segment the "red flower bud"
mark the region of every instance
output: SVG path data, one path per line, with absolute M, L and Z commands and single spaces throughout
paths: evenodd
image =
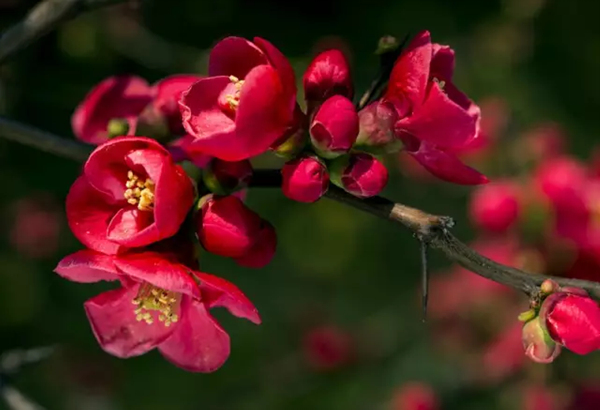
M 518 220 L 521 209 L 518 186 L 514 183 L 510 181 L 504 181 L 482 186 L 476 189 L 472 197 L 470 205 L 470 215 L 472 220 L 477 227 L 483 230 L 500 233 L 509 229 Z
M 277 240 L 276 232 L 274 228 L 269 222 L 262 220 L 262 227 L 255 240 L 254 244 L 246 254 L 241 257 L 234 259 L 238 264 L 245 267 L 258 269 L 268 265 L 276 252 Z
M 230 162 L 215 158 L 212 159 L 203 173 L 203 181 L 206 187 L 212 192 L 221 195 L 227 195 L 232 193 L 247 186 L 253 171 L 250 161 L 246 160 Z
M 552 339 L 577 354 L 587 354 L 600 348 L 600 308 L 597 303 L 589 297 L 571 293 L 559 292 L 552 294 L 545 299 L 540 310 L 540 319 Z
M 540 317 L 536 317 L 524 325 L 522 331 L 522 340 L 526 355 L 532 360 L 538 363 L 550 363 L 560 354 L 560 345 L 556 344 L 545 331 L 542 323 Z
M 394 125 L 398 118 L 397 112 L 390 103 L 379 101 L 375 101 L 363 109 L 358 113 L 359 119 L 359 133 L 355 144 L 360 148 L 376 154 L 392 153 L 397 151 L 402 148 L 402 142 L 394 136 Z
M 238 258 L 247 254 L 252 248 L 261 229 L 261 217 L 250 209 L 238 198 L 234 196 L 219 197 L 215 196 L 205 201 L 201 209 L 201 213 L 197 219 L 197 235 L 203 247 L 209 252 L 226 257 Z
M 282 189 L 285 196 L 293 200 L 300 202 L 314 202 L 320 198 L 327 190 L 329 183 L 329 175 L 326 166 L 318 158 L 312 157 L 302 157 L 286 163 L 282 170 L 283 181 L 282 185 Z
M 310 101 L 321 102 L 334 95 L 340 95 L 348 98 L 352 98 L 353 94 L 352 80 L 351 79 L 349 65 L 345 57 L 341 51 L 336 49 L 332 49 L 319 54 L 312 60 L 303 77 L 303 83 L 305 95 L 305 100 Z
M 373 156 L 365 153 L 354 153 L 347 156 L 341 157 L 332 162 L 329 168 L 331 181 L 348 192 L 358 197 L 364 198 L 374 196 L 380 193 L 388 182 L 388 173 L 387 169 L 383 163 Z
M 348 152 L 356 140 L 359 128 L 358 117 L 353 103 L 345 97 L 336 95 L 326 100 L 315 115 L 310 128 L 310 134 L 312 143 L 319 155 L 325 158 L 334 158 Z

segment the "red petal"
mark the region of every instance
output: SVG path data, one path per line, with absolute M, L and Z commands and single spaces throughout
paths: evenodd
M 147 149 L 157 151 L 165 156 L 169 155 L 168 151 L 158 142 L 150 138 L 130 136 L 132 137 L 119 137 L 112 139 L 95 149 L 90 156 L 84 166 L 84 172 L 90 184 L 95 188 L 111 196 L 114 201 L 124 201 L 125 182 L 127 179 L 127 173 L 130 169 L 126 161 L 126 156 L 136 150 L 140 150 Z
M 443 147 L 462 147 L 471 141 L 477 135 L 478 116 L 476 112 L 470 112 L 453 101 L 445 92 L 440 89 L 439 84 L 433 83 L 424 104 L 411 115 L 397 122 L 395 128 L 396 133 L 405 131 L 421 140 Z
M 142 211 L 132 207 L 119 209 L 110 222 L 107 228 L 107 238 L 111 241 L 129 247 L 138 247 L 148 245 L 162 239 L 153 218 L 152 212 Z
M 263 221 L 263 226 L 252 248 L 244 255 L 235 259 L 236 263 L 245 267 L 257 269 L 262 268 L 269 264 L 275 254 L 277 245 L 277 236 L 274 228 L 268 221 Z
M 74 112 L 71 121 L 73 131 L 77 137 L 85 142 L 96 145 L 108 141 L 107 127 L 110 120 L 114 118 L 128 119 L 131 125 L 135 124 L 135 119 L 152 100 L 153 90 L 144 79 L 133 76 L 118 76 L 105 79 L 90 91 Z M 131 133 L 136 129 L 130 129 Z
M 546 322 L 549 332 L 553 339 L 562 344 L 567 348 L 577 354 L 587 354 L 600 348 L 600 308 L 596 302 L 588 297 L 570 294 L 567 294 L 559 299 L 550 310 L 547 316 Z
M 252 68 L 258 65 L 267 64 L 267 58 L 259 48 L 250 41 L 240 37 L 227 37 L 215 45 L 212 49 L 209 58 L 209 76 L 228 76 L 232 75 L 242 80 Z
M 184 127 L 187 132 L 195 137 L 195 141 L 188 146 L 197 152 L 202 151 L 210 142 L 213 139 L 219 140 L 231 138 L 234 134 L 234 121 L 222 111 L 218 104 L 218 100 L 219 96 L 223 90 L 230 82 L 229 78 L 223 76 L 202 79 L 193 85 L 188 91 L 183 93 L 179 103 Z M 211 154 L 209 150 L 205 150 L 207 154 Z
M 168 122 L 171 132 L 179 135 L 184 133 L 179 106 L 179 101 L 183 92 L 189 89 L 192 85 L 203 77 L 183 74 L 184 75 L 175 75 L 164 78 L 155 84 L 156 96 L 152 102 L 153 105 L 157 111 L 163 114 Z
M 83 250 L 67 256 L 60 261 L 54 271 L 66 279 L 77 282 L 86 283 L 91 283 L 101 281 L 112 281 L 118 279 L 118 273 L 114 264 L 114 257 L 90 250 Z
M 85 176 L 81 176 L 73 184 L 67 196 L 66 203 L 66 212 L 69 226 L 76 238 L 87 247 L 96 251 L 108 254 L 116 254 L 125 248 L 107 238 L 107 231 L 109 223 L 118 210 L 116 207 L 107 203 L 107 197 L 93 188 L 88 182 Z
M 210 314 L 202 303 L 185 298 L 182 302 L 181 308 L 182 316 L 177 325 L 176 331 L 158 347 L 162 355 L 168 360 L 177 366 L 188 371 L 206 373 L 215 371 L 223 365 L 229 356 L 230 352 L 230 341 L 229 336 Z
M 150 325 L 143 321 L 137 322 L 132 301 L 136 297 L 140 284 L 109 291 L 101 294 L 85 302 L 84 307 L 94 334 L 102 348 L 107 352 L 117 357 L 124 358 L 141 355 L 156 347 L 168 337 L 177 326 L 167 327 L 157 321 Z
M 413 111 L 417 109 L 424 103 L 430 71 L 430 67 L 432 56 L 432 46 L 429 31 L 423 31 L 416 36 L 397 60 L 393 68 L 385 98 L 392 98 L 398 94 L 403 94 L 410 101 Z
M 283 86 L 286 101 L 288 101 L 289 107 L 288 105 L 290 116 L 289 121 L 292 121 L 294 111 L 296 104 L 296 96 L 297 90 L 294 70 L 285 56 L 272 44 L 268 41 L 259 37 L 254 37 L 254 43 L 264 52 L 272 66 L 276 69 L 278 73 Z
M 432 46 L 432 57 L 430 71 L 430 77 L 436 77 L 440 80 L 448 82 L 452 80 L 455 64 L 455 59 L 454 50 L 448 46 L 435 43 Z
M 439 150 L 432 146 L 423 142 L 420 146 L 419 150 L 415 152 L 409 152 L 413 157 L 431 173 L 437 177 L 446 181 L 464 185 L 474 185 L 483 184 L 489 182 L 487 178 L 476 170 L 464 164 L 456 157 L 443 151 Z
M 159 253 L 149 252 L 127 254 L 117 258 L 114 263 L 118 269 L 128 276 L 136 279 L 140 281 L 147 282 L 162 289 L 185 294 L 198 299 L 201 297 L 200 291 L 189 270 L 181 264 L 172 262 Z
M 244 318 L 256 324 L 260 324 L 261 320 L 256 308 L 240 289 L 230 282 L 222 278 L 202 272 L 193 271 L 192 273 L 199 279 L 200 283 L 199 285 L 204 303 L 209 307 L 224 307 L 233 315 L 237 317 Z
M 175 235 L 181 226 L 193 204 L 195 195 L 194 188 L 190 179 L 181 166 L 174 164 L 170 161 L 165 164 L 160 177 L 156 182 L 154 206 L 154 220 L 161 239 Z

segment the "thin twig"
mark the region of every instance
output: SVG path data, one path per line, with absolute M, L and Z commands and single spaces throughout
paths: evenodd
M 126 0 L 45 0 L 33 7 L 22 21 L 7 29 L 0 37 L 0 64 L 4 63 L 11 56 L 36 40 L 49 32 L 59 24 L 87 11 L 102 7 L 116 4 L 124 2 Z
M 581 280 L 528 273 L 515 268 L 497 263 L 480 254 L 453 236 L 450 230 L 455 223 L 451 217 L 434 215 L 378 196 L 365 199 L 358 198 L 332 185 L 327 192 L 326 197 L 408 228 L 418 239 L 427 243 L 430 248 L 438 249 L 444 253 L 448 259 L 481 276 L 524 292 L 529 296 L 537 294 L 540 284 L 546 279 L 552 279 L 562 286 L 572 286 L 584 289 L 595 299 L 600 300 L 600 282 Z M 48 152 L 82 162 L 90 152 L 90 146 L 74 140 L 70 140 L 0 117 L 0 136 Z M 281 171 L 276 169 L 269 170 L 256 170 L 250 185 L 254 187 L 281 187 Z

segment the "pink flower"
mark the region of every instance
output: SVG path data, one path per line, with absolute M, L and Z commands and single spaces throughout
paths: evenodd
M 12 246 L 19 252 L 31 258 L 44 258 L 52 255 L 57 251 L 62 228 L 62 219 L 59 205 L 53 196 L 46 194 L 40 194 L 29 197 L 20 199 L 12 204 L 11 218 L 12 222 L 9 233 L 9 239 Z
M 168 360 L 177 366 L 189 371 L 200 372 L 212 372 L 221 367 L 230 354 L 229 336 L 210 314 L 210 309 L 214 307 L 225 307 L 235 316 L 247 319 L 259 325 L 260 318 L 256 309 L 241 291 L 226 280 L 204 273 L 191 270 L 185 266 L 170 260 L 162 253 L 146 252 L 116 256 L 109 256 L 89 250 L 84 250 L 65 257 L 54 271 L 68 280 L 87 283 L 103 280 L 120 282 L 122 287 L 98 295 L 85 302 L 84 307 L 96 339 L 105 351 L 120 358 L 126 358 L 141 355 L 155 348 Z
M 281 172 L 283 177 L 282 188 L 284 195 L 290 199 L 300 202 L 306 202 L 308 203 L 317 201 L 327 190 L 329 185 L 329 175 L 325 164 L 316 157 L 301 157 L 289 162 L 285 164 Z
M 348 192 L 358 197 L 364 198 L 374 196 L 380 193 L 388 182 L 388 171 L 384 164 L 372 155 L 364 153 L 351 153 L 350 155 L 338 158 L 330 167 L 331 181 Z
M 154 90 L 144 79 L 134 76 L 118 76 L 105 79 L 92 89 L 76 109 L 71 119 L 73 131 L 77 138 L 85 142 L 96 145 L 109 140 L 109 123 L 113 120 L 119 120 L 123 121 L 124 132 L 120 135 L 134 135 L 138 116 L 151 101 L 154 95 Z
M 337 49 L 332 49 L 320 53 L 313 59 L 303 75 L 303 82 L 305 98 L 308 102 L 314 102 L 319 103 L 324 101 L 334 95 L 339 95 L 351 99 L 353 95 L 353 88 L 349 65 L 343 53 Z
M 561 291 L 550 295 L 543 301 L 540 313 L 540 319 L 551 338 L 568 349 L 578 354 L 587 354 L 600 348 L 600 308 L 597 302 L 584 295 Z
M 406 150 L 418 160 L 426 169 L 439 178 L 452 182 L 469 185 L 485 183 L 487 178 L 475 170 L 463 164 L 456 156 L 460 149 L 470 144 L 479 132 L 480 109 L 451 83 L 454 67 L 454 52 L 449 47 L 431 43 L 429 32 L 425 31 L 416 36 L 400 56 L 394 66 L 384 100 L 392 103 L 398 113 L 399 119 L 395 125 L 395 134 L 403 141 Z
M 316 113 L 310 127 L 311 142 L 319 155 L 324 158 L 332 159 L 348 152 L 356 140 L 359 129 L 358 115 L 352 102 L 343 96 L 336 95 L 326 100 L 320 107 Z
M 491 184 L 477 188 L 473 193 L 470 204 L 470 213 L 471 219 L 478 228 L 488 231 L 497 233 L 501 233 L 506 231 L 517 222 L 521 212 L 520 195 L 519 186 L 511 181 L 498 181 Z
M 75 236 L 90 249 L 109 254 L 120 252 L 128 248 L 145 246 L 174 235 L 184 220 L 194 200 L 194 191 L 191 181 L 180 166 L 175 164 L 167 150 L 154 140 L 142 137 L 120 137 L 105 143 L 94 150 L 84 165 L 83 173 L 72 186 L 67 196 L 66 207 L 68 223 Z
M 419 382 L 412 382 L 404 385 L 395 392 L 392 402 L 391 408 L 394 410 L 436 410 L 440 408 L 438 400 L 434 391 L 429 385 Z
M 296 101 L 296 89 L 294 73 L 288 61 L 272 44 L 261 38 L 255 38 L 253 42 L 237 37 L 228 37 L 217 44 L 211 52 L 209 60 L 209 71 L 210 77 L 202 79 L 193 85 L 182 97 L 180 104 L 184 128 L 195 138 L 189 149 L 228 161 L 235 161 L 249 158 L 263 153 L 292 126 Z
M 312 328 L 304 337 L 303 342 L 303 350 L 308 364 L 316 370 L 323 371 L 329 371 L 334 370 L 348 363 L 352 358 L 354 348 L 352 339 L 346 331 L 336 326 L 329 325 Z

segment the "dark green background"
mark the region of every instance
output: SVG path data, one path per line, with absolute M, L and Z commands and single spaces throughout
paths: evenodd
M 57 254 L 36 261 L 18 253 L 8 241 L 13 201 L 40 192 L 51 192 L 61 204 L 80 165 L 0 139 L 0 208 L 3 212 L 0 257 L 0 350 L 56 344 L 59 351 L 43 363 L 23 371 L 14 381 L 19 389 L 49 409 L 141 409 L 150 410 L 385 409 L 393 391 L 407 381 L 420 380 L 432 385 L 447 409 L 517 409 L 509 382 L 477 389 L 466 380 L 461 365 L 443 356 L 434 348 L 433 323 L 421 324 L 418 294 L 419 271 L 417 242 L 405 230 L 327 200 L 310 205 L 289 202 L 278 190 L 255 189 L 248 194 L 248 204 L 275 225 L 279 234 L 278 253 L 265 270 L 241 269 L 230 261 L 204 254 L 200 268 L 235 282 L 259 308 L 264 322 L 258 327 L 220 312 L 216 313 L 232 338 L 232 355 L 224 367 L 212 375 L 189 374 L 171 365 L 155 353 L 124 361 L 102 353 L 91 333 L 81 304 L 107 287 L 103 285 L 81 285 L 62 280 L 51 271 L 62 256 L 81 248 L 63 223 Z M 204 73 L 208 48 L 226 35 L 261 36 L 270 40 L 288 56 L 300 76 L 318 42 L 339 42 L 350 51 L 358 93 L 366 87 L 378 67 L 373 49 L 381 34 L 403 35 L 428 28 L 436 42 L 451 44 L 457 53 L 456 83 L 476 100 L 495 95 L 508 102 L 515 133 L 540 121 L 556 120 L 566 127 L 573 152 L 584 157 L 597 142 L 600 104 L 600 3 L 582 0 L 427 1 L 239 0 L 148 0 L 135 7 L 118 7 L 88 14 L 65 24 L 0 67 L 0 113 L 72 139 L 69 115 L 88 90 L 105 77 L 119 73 L 135 73 L 152 82 L 175 72 Z M 458 221 L 457 234 L 466 240 L 472 238 L 464 208 L 469 189 L 446 184 L 428 185 L 401 176 L 392 157 L 388 163 L 393 176 L 384 195 L 436 213 L 453 215 Z M 334 372 L 315 372 L 305 363 L 301 341 L 307 329 L 319 324 L 334 324 L 346 329 L 356 340 L 356 360 Z M 22 18 L 32 1 L 0 1 L 0 29 Z M 434 254 L 433 266 L 446 267 L 446 261 Z M 261 158 L 257 165 L 273 165 L 273 159 Z

